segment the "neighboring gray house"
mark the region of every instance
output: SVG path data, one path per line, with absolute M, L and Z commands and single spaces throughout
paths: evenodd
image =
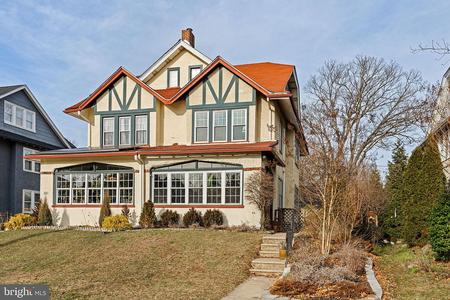
M 0 87 L 0 214 L 13 214 L 22 212 L 30 213 L 40 198 L 40 162 L 25 159 L 22 156 L 39 151 L 66 148 L 73 148 L 72 144 L 65 139 L 26 85 L 17 85 Z

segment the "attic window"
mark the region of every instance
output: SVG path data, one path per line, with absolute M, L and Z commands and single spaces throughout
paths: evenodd
M 170 68 L 167 70 L 168 78 L 168 88 L 173 87 L 178 87 L 180 86 L 180 82 L 179 73 L 180 72 L 179 68 Z

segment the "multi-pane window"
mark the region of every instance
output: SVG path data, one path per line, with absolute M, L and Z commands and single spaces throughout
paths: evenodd
M 189 178 L 188 199 L 189 204 L 190 203 L 203 203 L 203 173 L 190 173 L 188 174 Z
M 198 75 L 201 71 L 201 67 L 200 66 L 196 66 L 194 67 L 190 67 L 189 70 L 190 74 L 189 72 L 189 80 L 191 80 Z
M 181 164 L 158 168 L 152 171 L 152 197 L 154 203 L 181 204 L 240 204 L 242 201 L 242 171 L 233 165 L 223 165 L 223 171 L 217 168 L 221 164 L 197 161 L 194 161 Z
M 40 171 L 40 162 L 38 161 L 27 159 L 23 158 L 23 170 L 29 172 L 39 173 Z M 31 155 L 36 153 L 37 151 L 35 150 L 23 147 L 23 156 Z
M 36 114 L 32 111 L 25 108 L 9 102 L 5 100 L 4 109 L 4 123 L 15 126 L 24 129 L 35 132 L 36 128 Z
M 193 114 L 195 115 L 194 136 L 194 141 L 197 142 L 207 142 L 209 138 L 208 133 L 209 116 L 209 112 L 207 111 L 197 111 Z
M 221 110 L 219 111 L 213 111 L 213 141 L 226 141 L 227 139 L 227 111 L 225 110 Z
M 106 146 L 113 146 L 114 144 L 114 118 L 110 117 L 112 118 L 107 117 L 109 118 L 103 118 L 103 145 Z
M 207 203 L 221 203 L 222 194 L 222 189 L 221 187 L 222 183 L 221 179 L 222 177 L 222 173 L 218 172 L 213 172 L 215 173 L 207 173 Z
M 168 197 L 167 191 L 168 185 L 168 175 L 166 174 L 154 174 L 153 177 L 153 197 L 154 203 L 167 203 Z
M 120 117 L 119 120 L 119 144 L 122 145 L 130 145 L 131 143 L 131 117 Z
M 135 133 L 135 144 L 139 145 L 146 144 L 147 144 L 148 140 L 148 125 L 147 116 L 145 115 L 135 116 L 135 128 L 136 126 Z
M 232 111 L 232 140 L 235 141 L 239 141 L 246 140 L 247 124 L 247 110 L 245 109 L 237 109 Z
M 40 195 L 39 191 L 27 190 L 23 190 L 23 210 L 22 208 L 23 213 L 32 213 L 33 209 L 39 205 L 40 201 Z
M 239 172 L 228 172 L 230 173 L 226 173 L 225 194 L 225 203 L 240 203 L 241 189 L 241 177 L 240 179 L 241 173 Z
M 185 173 L 172 173 L 171 176 L 171 202 L 174 203 L 184 203 L 185 201 Z
M 180 85 L 179 78 L 179 69 L 177 68 L 173 68 L 175 69 L 168 69 L 168 88 L 173 87 L 177 87 Z
M 106 171 L 102 172 L 87 173 L 78 172 L 56 175 L 56 204 L 99 204 L 107 198 L 111 204 L 133 204 L 133 198 L 134 174 L 131 172 L 125 172 Z

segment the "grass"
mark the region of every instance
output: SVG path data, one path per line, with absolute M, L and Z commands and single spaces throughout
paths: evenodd
M 90 298 L 101 299 L 109 298 L 122 299 L 220 299 L 248 277 L 251 260 L 256 254 L 261 238 L 260 233 L 250 232 L 237 232 L 206 230 L 143 230 L 103 234 L 99 232 L 22 230 L 16 231 L 0 232 L 0 280 L 1 284 L 16 283 L 45 283 L 50 285 L 52 299 L 86 299 Z
M 374 252 L 379 256 L 376 260 L 377 275 L 381 275 L 381 281 L 384 291 L 390 299 L 399 299 L 434 300 L 449 299 L 450 289 L 450 263 L 434 262 L 429 251 L 423 251 L 421 248 L 411 249 L 402 244 L 393 246 L 375 247 Z

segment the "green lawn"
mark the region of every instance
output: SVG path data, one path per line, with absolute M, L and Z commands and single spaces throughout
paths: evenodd
M 422 249 L 412 249 L 399 245 L 387 246 L 380 248 L 376 247 L 375 252 L 381 256 L 376 259 L 377 264 L 376 269 L 380 272 L 382 276 L 381 280 L 383 288 L 389 299 L 428 300 L 435 300 L 450 299 L 450 263 L 440 263 L 434 262 L 429 254 L 424 255 Z
M 47 231 L 25 230 L 24 231 L 0 232 L 0 283 L 46 283 L 50 285 L 53 299 L 81 299 L 90 298 L 101 299 L 114 297 L 116 299 L 220 299 L 248 277 L 251 259 L 256 255 L 261 238 L 260 233 L 204 230 L 144 230 L 103 234 L 99 232 L 63 231 Z

